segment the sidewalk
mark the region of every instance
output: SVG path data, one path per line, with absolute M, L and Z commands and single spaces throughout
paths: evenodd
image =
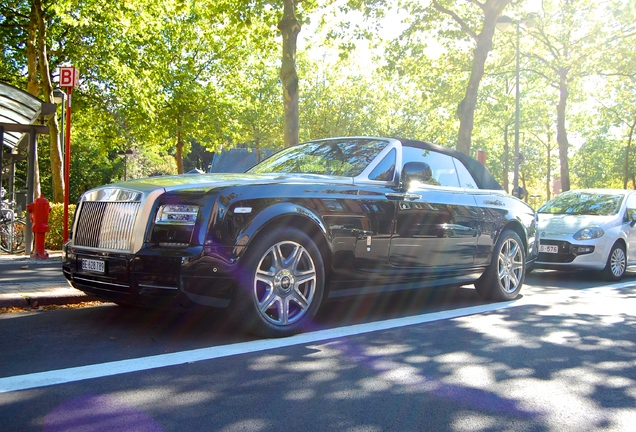
M 46 260 L 34 259 L 23 254 L 11 255 L 4 253 L 0 253 L 0 308 L 37 308 L 41 306 L 73 304 L 88 301 L 94 301 L 95 299 L 70 286 L 63 275 L 61 266 L 62 260 L 62 251 L 47 251 L 50 257 Z

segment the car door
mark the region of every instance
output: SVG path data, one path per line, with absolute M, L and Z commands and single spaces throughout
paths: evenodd
M 384 182 L 384 184 L 379 183 L 372 187 L 365 188 L 365 192 L 360 191 L 356 196 L 358 204 L 362 210 L 361 212 L 364 216 L 363 225 L 352 231 L 355 237 L 354 256 L 353 267 L 358 270 L 377 274 L 382 273 L 389 274 L 393 270 L 388 261 L 389 243 L 393 230 L 396 203 L 392 200 L 387 200 L 386 193 L 393 190 L 396 174 L 397 150 L 391 149 L 382 160 L 368 176 L 368 180 L 375 182 Z
M 431 170 L 431 175 L 429 181 L 414 184 L 397 204 L 395 230 L 390 242 L 389 253 L 389 261 L 392 266 L 399 268 L 412 268 L 423 272 L 434 273 L 452 272 L 462 268 L 468 268 L 473 266 L 483 213 L 477 206 L 474 197 L 460 186 L 456 168 L 452 157 L 434 151 L 405 146 L 403 162 L 414 161 L 427 163 Z

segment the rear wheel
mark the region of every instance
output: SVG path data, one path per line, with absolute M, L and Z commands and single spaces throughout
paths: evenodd
M 602 273 L 605 280 L 612 281 L 617 281 L 622 279 L 626 270 L 626 254 L 625 247 L 619 243 L 613 244 L 613 246 L 608 257 L 606 265 Z
M 234 320 L 252 332 L 265 337 L 285 337 L 302 331 L 310 325 L 317 312 L 323 297 L 324 289 L 324 267 L 322 258 L 316 244 L 303 232 L 293 228 L 284 228 L 275 230 L 258 238 L 249 246 L 245 260 L 244 275 L 239 278 L 239 283 L 234 297 L 231 311 Z
M 521 240 L 517 233 L 511 230 L 505 230 L 500 236 L 496 244 L 491 262 L 484 274 L 475 282 L 475 286 L 480 296 L 487 300 L 502 301 L 511 300 L 517 297 L 522 286 L 525 274 L 525 251 Z

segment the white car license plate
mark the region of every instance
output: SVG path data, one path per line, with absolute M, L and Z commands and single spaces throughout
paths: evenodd
M 100 260 L 86 259 L 82 259 L 82 270 L 100 273 L 105 273 L 105 262 Z
M 540 245 L 539 250 L 539 252 L 556 254 L 559 251 L 558 246 L 552 245 Z

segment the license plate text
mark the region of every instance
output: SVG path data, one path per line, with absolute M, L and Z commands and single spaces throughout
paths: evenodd
M 554 254 L 558 253 L 559 249 L 558 246 L 552 245 L 540 245 L 539 250 L 539 252 L 548 253 L 554 253 Z
M 81 260 L 82 264 L 82 270 L 100 273 L 104 273 L 105 271 L 105 262 L 100 260 L 84 259 Z

